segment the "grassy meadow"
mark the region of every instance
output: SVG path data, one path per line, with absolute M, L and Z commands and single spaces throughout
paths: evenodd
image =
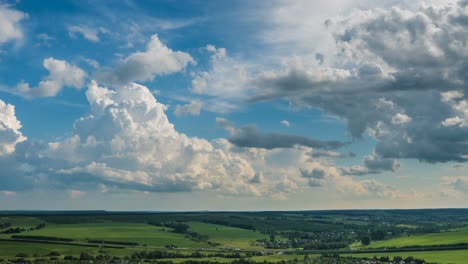
M 33 257 L 35 255 L 42 257 L 46 256 L 53 251 L 58 252 L 62 255 L 69 255 L 78 256 L 80 253 L 85 252 L 89 254 L 96 255 L 100 253 L 99 251 L 102 250 L 116 256 L 122 257 L 131 254 L 136 250 L 131 248 L 125 249 L 102 249 L 95 247 L 90 247 L 52 244 L 38 243 L 18 242 L 14 242 L 0 241 L 0 258 L 14 257 L 19 253 L 26 253 L 29 257 Z
M 137 223 L 104 222 L 102 223 L 68 224 L 51 224 L 42 229 L 24 232 L 20 235 L 43 236 L 50 236 L 64 238 L 69 238 L 81 242 L 87 242 L 87 240 L 98 240 L 113 241 L 134 242 L 143 245 L 158 247 L 164 247 L 167 245 L 176 245 L 182 248 L 197 248 L 210 247 L 208 244 L 194 241 L 188 239 L 182 234 L 171 232 L 170 228 Z
M 226 247 L 233 248 L 241 248 L 245 249 L 254 248 L 259 248 L 254 245 L 255 242 L 260 239 L 268 239 L 267 235 L 260 233 L 256 231 L 226 226 L 206 223 L 198 222 L 189 222 L 188 224 L 191 230 L 200 234 L 208 236 L 210 241 L 220 244 Z
M 431 233 L 425 234 L 404 236 L 381 241 L 377 241 L 373 242 L 365 248 L 397 248 L 401 247 L 422 246 L 449 245 L 453 244 L 468 243 L 468 228 L 464 228 L 462 229 L 437 233 Z

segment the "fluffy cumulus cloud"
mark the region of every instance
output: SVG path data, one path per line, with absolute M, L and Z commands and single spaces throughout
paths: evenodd
M 189 64 L 195 64 L 195 60 L 187 53 L 179 51 L 174 51 L 169 48 L 159 39 L 157 35 L 153 35 L 146 46 L 146 50 L 134 53 L 125 58 L 114 68 L 110 70 L 102 72 L 98 74 L 99 78 L 106 82 L 117 85 L 127 84 L 136 81 L 150 81 L 159 75 L 164 75 L 178 72 L 184 69 Z
M 10 104 L 7 104 L 0 99 L 0 156 L 10 154 L 15 151 L 16 144 L 26 140 L 26 137 L 22 134 L 20 130 L 22 126 L 21 125 L 20 121 L 16 118 L 14 106 Z
M 468 28 L 466 24 L 467 1 L 435 6 L 429 5 L 415 9 L 393 8 L 356 11 L 350 15 L 326 20 L 325 24 L 334 38 L 334 43 L 317 57 L 314 53 L 285 60 L 282 68 L 251 75 L 255 93 L 250 100 L 255 101 L 285 98 L 297 106 L 311 107 L 320 109 L 326 113 L 338 116 L 346 121 L 351 136 L 356 139 L 367 133 L 376 139 L 375 155 L 388 162 L 387 169 L 393 170 L 393 159 L 412 158 L 429 162 L 466 161 L 468 156 L 468 129 L 466 125 L 467 107 L 467 88 Z M 375 172 L 376 170 L 362 166 L 359 171 Z
M 43 60 L 43 66 L 49 71 L 49 75 L 45 77 L 42 81 L 40 81 L 36 87 L 30 87 L 29 83 L 23 82 L 17 85 L 16 90 L 19 94 L 27 98 L 42 97 L 52 97 L 57 95 L 65 87 L 69 87 L 77 89 L 83 89 L 87 75 L 82 69 L 63 60 L 59 60 L 51 57 Z
M 244 193 L 257 194 L 258 190 L 250 182 L 255 176 L 255 171 L 246 160 L 237 155 L 216 148 L 208 141 L 198 138 L 191 138 L 176 131 L 165 115 L 166 107 L 157 101 L 146 87 L 133 83 L 120 86 L 114 89 L 99 86 L 95 81 L 89 85 L 86 95 L 91 107 L 90 115 L 77 120 L 74 125 L 73 135 L 66 140 L 48 143 L 47 156 L 55 160 L 59 160 L 68 165 L 55 171 L 59 175 L 63 175 L 70 181 L 88 181 L 90 177 L 106 185 L 148 191 L 182 191 L 222 189 L 228 193 Z
M 28 17 L 26 13 L 16 10 L 9 6 L 4 4 L 0 3 L 0 45 L 10 41 L 19 40 L 23 39 L 23 32 L 20 25 L 20 22 Z

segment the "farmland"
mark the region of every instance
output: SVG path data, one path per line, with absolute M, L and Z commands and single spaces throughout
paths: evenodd
M 100 211 L 94 212 L 34 212 L 17 214 L 6 212 L 0 214 L 0 259 L 8 264 L 23 261 L 60 261 L 64 263 L 71 263 L 87 260 L 107 262 L 118 259 L 130 263 L 141 261 L 190 264 L 217 263 L 231 263 L 242 260 L 251 263 L 333 263 L 339 259 L 343 263 L 353 263 L 376 257 L 383 262 L 407 258 L 408 263 L 425 263 L 461 263 L 468 258 L 468 210 L 358 210 L 352 211 L 254 212 L 211 212 L 174 213 L 128 212 L 117 213 Z
M 449 231 L 437 233 L 432 233 L 416 235 L 408 235 L 387 240 L 372 242 L 367 248 L 397 248 L 401 247 L 422 246 L 449 245 L 457 244 L 468 243 L 468 231 L 467 227 L 462 229 Z
M 200 234 L 205 235 L 209 237 L 211 241 L 221 244 L 227 247 L 238 248 L 259 248 L 251 245 L 258 240 L 264 239 L 268 239 L 268 236 L 255 231 L 232 227 L 213 224 L 204 223 L 198 222 L 190 222 L 189 225 L 192 230 Z
M 391 253 L 375 254 L 371 253 L 355 254 L 351 254 L 346 256 L 374 258 L 374 256 L 378 257 L 385 256 L 392 258 L 395 256 L 399 256 L 403 257 L 412 256 L 416 258 L 421 258 L 429 262 L 436 263 L 444 264 L 459 263 L 466 263 L 468 256 L 468 250 L 449 250 L 445 251 L 439 251 L 417 252 L 401 252 Z
M 205 244 L 187 239 L 181 234 L 175 233 L 169 228 L 158 227 L 146 224 L 132 223 L 104 222 L 104 223 L 70 224 L 55 224 L 49 225 L 45 228 L 37 230 L 22 232 L 22 235 L 62 237 L 69 238 L 77 241 L 84 242 L 91 240 L 134 242 L 143 245 L 162 247 L 173 244 L 183 247 L 190 247 L 194 248 L 210 246 Z

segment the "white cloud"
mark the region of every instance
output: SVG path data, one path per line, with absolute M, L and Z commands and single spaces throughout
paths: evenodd
M 89 41 L 94 42 L 98 42 L 100 41 L 99 34 L 108 34 L 109 32 L 108 30 L 102 27 L 96 28 L 89 27 L 81 25 L 74 25 L 68 27 L 68 30 L 70 37 L 75 38 L 77 33 L 81 34 L 83 37 Z
M 210 69 L 207 71 L 203 71 L 195 73 L 192 81 L 191 92 L 198 95 L 213 99 L 205 99 L 205 105 L 207 110 L 215 112 L 229 112 L 239 107 L 241 101 L 246 98 L 251 91 L 248 90 L 252 87 L 250 84 L 250 76 L 253 65 L 232 57 L 228 55 L 226 49 L 222 48 L 218 48 L 212 45 L 207 45 L 206 50 L 211 54 L 210 61 Z
M 410 117 L 405 114 L 401 113 L 397 113 L 394 117 L 393 116 L 391 122 L 394 124 L 403 124 L 411 122 L 411 117 Z
M 184 105 L 176 105 L 174 112 L 175 115 L 178 116 L 191 115 L 196 116 L 200 115 L 201 110 L 203 105 L 201 102 L 197 101 L 193 101 L 188 104 Z
M 20 121 L 16 118 L 14 106 L 10 104 L 7 104 L 0 99 L 0 156 L 13 153 L 17 144 L 26 140 L 27 138 L 22 134 L 20 130 L 22 126 L 21 125 Z
M 100 66 L 99 62 L 93 59 L 85 58 L 83 58 L 85 62 L 91 66 L 96 69 L 98 69 Z
M 25 13 L 14 9 L 7 5 L 0 3 L 0 45 L 10 41 L 17 40 L 21 40 L 23 37 L 23 32 L 20 26 L 20 22 L 24 19 L 28 17 Z
M 124 59 L 112 70 L 102 72 L 98 74 L 99 78 L 106 82 L 117 85 L 127 84 L 136 81 L 152 81 L 156 76 L 169 74 L 178 72 L 182 70 L 190 64 L 196 64 L 195 60 L 187 53 L 179 51 L 173 51 L 161 42 L 157 35 L 153 35 L 148 43 L 147 43 L 145 51 L 137 52 L 130 55 Z
M 281 124 L 287 127 L 290 127 L 290 122 L 286 120 L 283 120 L 279 122 L 281 123 Z
M 49 71 L 49 75 L 44 78 L 36 87 L 30 87 L 29 83 L 23 82 L 17 85 L 16 89 L 19 94 L 28 98 L 41 97 L 51 97 L 55 96 L 65 87 L 72 87 L 79 90 L 83 87 L 87 76 L 85 72 L 76 66 L 72 65 L 65 61 L 56 59 L 51 57 L 43 60 L 43 66 Z
M 464 127 L 468 127 L 468 100 L 464 99 L 464 93 L 460 91 L 449 91 L 441 94 L 442 100 L 445 103 L 451 106 L 454 116 L 453 117 L 449 117 L 442 121 L 442 125 L 448 127 L 455 126 Z
M 91 175 L 104 184 L 147 191 L 182 191 L 222 189 L 228 193 L 246 193 L 255 194 L 259 192 L 250 182 L 256 173 L 246 160 L 232 153 L 228 153 L 216 148 L 209 142 L 203 139 L 189 137 L 176 131 L 164 112 L 166 107 L 157 101 L 146 87 L 134 83 L 117 87 L 115 90 L 98 86 L 95 82 L 91 82 L 86 93 L 91 109 L 90 115 L 75 121 L 73 135 L 62 141 L 49 143 L 48 157 L 62 161 L 70 167 L 58 169 L 56 173 L 66 175 L 79 182 L 79 175 Z

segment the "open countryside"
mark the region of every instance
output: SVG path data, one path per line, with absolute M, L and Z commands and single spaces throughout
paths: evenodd
M 88 260 L 105 263 L 136 263 L 141 261 L 159 263 L 205 263 L 209 262 L 230 263 L 236 262 L 247 263 L 330 263 L 351 263 L 371 261 L 378 263 L 389 263 L 401 260 L 407 263 L 462 263 L 468 256 L 468 209 L 435 209 L 431 210 L 377 210 L 258 212 L 201 212 L 173 213 L 84 211 L 70 212 L 26 212 L 19 214 L 4 212 L 0 214 L 0 257 L 3 262 L 17 263 L 22 262 L 76 262 Z

